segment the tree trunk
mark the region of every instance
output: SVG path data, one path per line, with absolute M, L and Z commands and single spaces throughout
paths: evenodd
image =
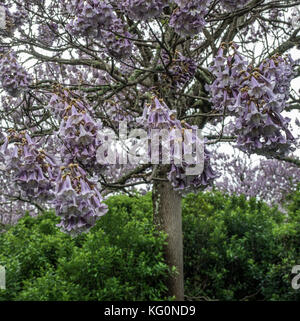
M 172 272 L 168 282 L 169 295 L 174 296 L 177 301 L 184 301 L 184 286 L 183 263 L 183 246 L 182 221 L 181 196 L 173 190 L 171 183 L 167 181 L 156 181 L 153 185 L 153 199 L 154 223 L 158 229 L 164 232 L 168 235 L 167 244 L 165 247 L 165 259 L 171 270 L 174 265 L 176 268 L 176 273 Z

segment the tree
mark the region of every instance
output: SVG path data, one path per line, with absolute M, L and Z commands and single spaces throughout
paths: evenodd
M 275 159 L 266 159 L 264 158 L 254 159 L 248 155 L 241 154 L 241 152 L 231 156 L 227 154 L 219 153 L 215 165 L 216 167 L 222 175 L 214 182 L 214 188 L 230 194 L 246 195 L 248 198 L 255 197 L 266 202 L 271 206 L 277 204 L 283 209 L 281 206 L 286 202 L 289 195 L 297 190 L 297 186 L 300 180 L 300 168 L 295 165 Z
M 54 207 L 61 218 L 60 228 L 70 233 L 79 233 L 91 227 L 107 210 L 102 197 L 117 191 L 130 192 L 138 185 L 153 185 L 154 221 L 158 228 L 168 233 L 168 242 L 165 251 L 168 264 L 177 268 L 177 273 L 173 273 L 169 282 L 170 294 L 180 301 L 184 299 L 181 218 L 181 197 L 184 192 L 207 188 L 218 175 L 211 167 L 209 145 L 235 141 L 238 148 L 244 151 L 299 164 L 291 152 L 295 141 L 290 128 L 290 120 L 283 115 L 283 111 L 299 110 L 299 95 L 291 90 L 291 81 L 299 76 L 298 61 L 291 58 L 288 52 L 299 44 L 299 2 L 295 0 L 255 0 L 251 1 L 211 0 L 129 0 L 123 1 L 111 0 L 32 1 L 2 0 L 2 15 L 0 74 L 2 91 L 1 120 L 1 185 L 2 213 L 9 214 L 8 202 L 14 211 L 23 204 L 39 209 Z M 125 120 L 130 129 L 141 129 L 130 136 L 123 137 L 122 126 Z M 114 134 L 121 139 L 117 144 L 111 144 Z M 164 153 L 167 149 L 170 157 L 165 163 Z M 197 135 L 200 128 L 206 136 Z M 141 156 L 146 156 L 151 160 L 147 162 Z M 201 171 L 194 170 L 200 164 Z

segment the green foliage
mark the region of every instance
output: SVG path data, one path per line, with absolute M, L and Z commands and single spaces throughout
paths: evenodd
M 59 219 L 51 212 L 47 212 L 36 218 L 26 216 L 20 220 L 18 224 L 0 235 L 0 265 L 6 266 L 7 280 L 7 290 L 0 290 L 0 300 L 168 300 L 166 284 L 168 270 L 163 258 L 163 248 L 167 237 L 154 229 L 152 222 L 152 206 L 151 193 L 141 197 L 113 196 L 106 201 L 110 211 L 87 233 L 72 237 L 59 231 L 56 225 Z M 183 201 L 183 212 L 185 291 L 189 300 L 300 300 L 300 292 L 291 288 L 291 270 L 294 265 L 300 264 L 300 206 L 300 190 L 290 196 L 286 214 L 281 213 L 277 208 L 270 208 L 265 204 L 254 199 L 248 201 L 243 197 L 231 197 L 215 192 L 210 193 L 190 194 Z
M 7 291 L 0 291 L 0 300 L 11 300 L 16 299 L 16 295 L 24 288 L 24 282 L 28 280 L 34 279 L 43 275 L 51 268 L 56 268 L 60 257 L 69 257 L 73 250 L 73 246 L 71 238 L 67 235 L 58 231 L 55 225 L 59 220 L 52 212 L 48 212 L 37 218 L 33 218 L 26 214 L 17 225 L 9 229 L 7 232 L 0 234 L 0 265 L 6 266 L 6 275 Z
M 112 197 L 107 202 L 110 208 L 109 213 L 99 221 L 91 231 L 73 238 L 63 233 L 55 226 L 58 218 L 50 211 L 37 218 L 24 217 L 18 224 L 7 232 L 0 235 L 0 264 L 5 266 L 7 271 L 7 290 L 0 292 L 0 300 L 160 300 L 167 299 L 166 292 L 167 267 L 164 262 L 162 249 L 165 242 L 165 236 L 161 233 L 156 232 L 152 224 L 151 210 L 151 195 L 144 198 L 130 198 L 123 196 Z
M 216 192 L 195 195 L 191 194 L 186 197 L 183 203 L 184 257 L 184 262 L 186 295 L 194 299 L 219 300 L 300 300 L 300 293 L 292 289 L 291 284 L 292 277 L 291 272 L 293 266 L 300 263 L 300 251 L 299 247 L 300 241 L 299 207 L 293 205 L 300 200 L 300 195 L 290 203 L 290 211 L 287 215 L 279 212 L 277 208 L 271 208 L 262 202 L 252 199 L 248 201 L 242 196 L 225 196 Z

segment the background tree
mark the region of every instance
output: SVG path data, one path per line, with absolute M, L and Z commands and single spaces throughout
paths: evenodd
M 153 184 L 154 220 L 158 228 L 168 233 L 168 244 L 165 250 L 167 263 L 178 268 L 169 281 L 170 294 L 180 300 L 184 298 L 181 219 L 181 193 L 207 187 L 218 175 L 210 166 L 210 146 L 226 142 L 235 142 L 236 147 L 248 153 L 255 153 L 299 165 L 299 161 L 291 153 L 295 140 L 290 129 L 290 119 L 283 115 L 284 111 L 299 110 L 299 95 L 290 89 L 291 81 L 299 76 L 299 63 L 286 54 L 300 44 L 299 1 L 267 0 L 240 1 L 222 0 L 156 0 L 146 1 L 136 0 L 116 1 L 112 0 L 32 1 L 2 0 L 6 26 L 1 32 L 0 80 L 3 91 L 1 109 L 2 211 L 7 214 L 10 202 L 18 201 L 38 209 L 54 206 L 61 219 L 60 227 L 70 233 L 78 233 L 91 227 L 107 210 L 102 197 L 116 191 L 130 192 L 136 185 Z M 98 132 L 112 130 L 118 135 L 118 124 L 125 119 L 131 128 L 162 129 L 187 133 L 189 129 L 201 129 L 207 138 L 204 153 L 204 171 L 199 175 L 187 175 L 188 162 L 175 162 L 177 155 L 174 148 L 169 166 L 158 164 L 99 164 L 96 159 L 97 148 L 105 146 L 106 137 L 99 138 Z M 187 135 L 184 144 L 196 142 L 192 136 Z M 127 143 L 133 144 L 139 142 L 137 136 Z M 109 154 L 111 146 L 107 146 L 106 153 Z M 11 210 L 15 212 L 16 206 L 12 204 Z
M 250 156 L 240 152 L 232 155 L 219 153 L 216 162 L 215 166 L 222 175 L 215 181 L 214 186 L 215 189 L 231 194 L 246 195 L 248 198 L 255 197 L 266 202 L 271 206 L 278 204 L 282 210 L 284 210 L 281 205 L 285 203 L 289 194 L 297 190 L 297 185 L 300 180 L 300 168 L 293 164 L 274 159 L 258 158 L 254 159 Z

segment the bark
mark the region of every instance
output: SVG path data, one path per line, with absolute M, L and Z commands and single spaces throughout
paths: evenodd
M 173 190 L 171 183 L 167 181 L 155 181 L 153 188 L 153 199 L 154 223 L 158 229 L 164 232 L 168 235 L 167 244 L 165 247 L 165 259 L 171 270 L 174 265 L 176 268 L 176 272 L 170 275 L 168 282 L 169 296 L 175 296 L 177 301 L 184 301 L 184 285 L 183 262 L 183 246 L 182 223 L 181 197 L 177 192 Z

